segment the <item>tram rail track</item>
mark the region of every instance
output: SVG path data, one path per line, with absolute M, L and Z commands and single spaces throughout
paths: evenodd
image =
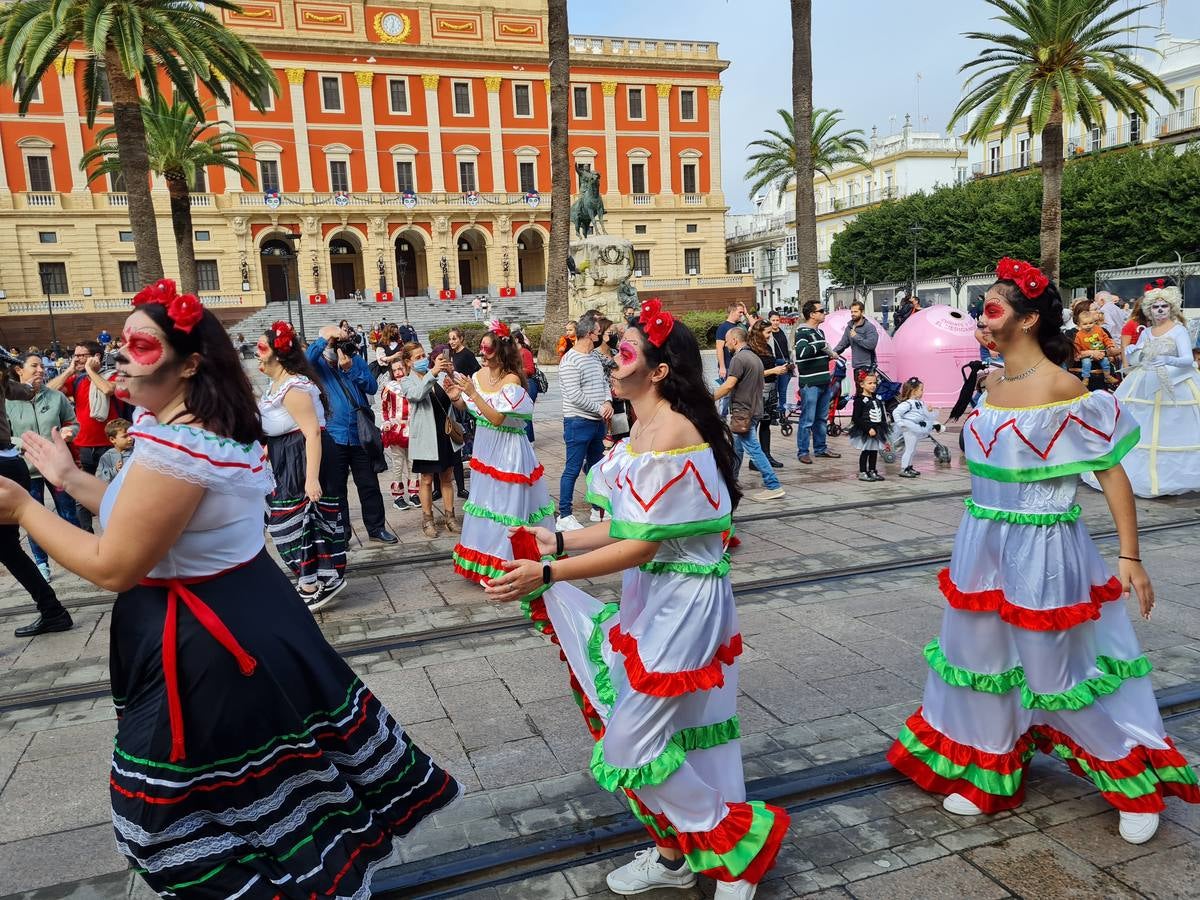
M 333 646 L 344 658 L 351 659 L 359 656 L 427 646 L 468 637 L 490 637 L 532 628 L 523 614 L 485 621 L 426 629 L 402 635 L 391 635 L 337 643 Z M 842 581 L 857 577 L 884 574 L 944 565 L 950 561 L 949 553 L 929 553 L 896 560 L 857 563 L 853 565 L 808 572 L 793 572 L 744 581 L 735 586 L 735 597 L 740 602 L 756 594 L 783 588 Z M 0 694 L 0 714 L 21 710 L 105 698 L 111 694 L 108 681 Z M 1200 516 L 1186 519 L 1149 525 L 1139 528 L 1139 534 L 1146 535 L 1200 526 Z M 1093 541 L 1109 541 L 1117 537 L 1115 529 L 1093 534 Z
M 406 898 L 410 900 L 444 900 L 628 854 L 651 844 L 644 827 L 625 812 L 602 817 L 591 827 L 570 826 L 531 836 L 468 848 L 380 872 L 374 880 L 374 895 L 383 898 Z M 842 802 L 888 787 L 910 782 L 888 764 L 883 751 L 747 782 L 747 796 L 798 813 L 827 803 Z M 1200 713 L 1200 682 L 1167 688 L 1155 696 L 1165 721 Z
M 774 521 L 841 513 L 864 509 L 884 510 L 888 507 L 967 497 L 970 491 L 963 489 L 934 492 L 921 495 L 884 500 L 872 499 L 773 512 L 769 511 L 743 514 L 734 517 L 734 526 L 764 521 Z M 400 555 L 390 555 L 353 562 L 349 570 L 353 574 L 372 574 L 423 565 L 446 563 L 451 559 L 451 551 L 447 549 Z M 64 607 L 73 612 L 112 604 L 114 596 L 110 592 L 63 599 Z M 25 616 L 36 612 L 36 607 L 31 603 L 0 610 L 0 619 L 12 616 Z

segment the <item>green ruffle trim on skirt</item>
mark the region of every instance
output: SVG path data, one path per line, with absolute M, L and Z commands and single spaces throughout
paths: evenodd
M 972 517 L 1016 524 L 1039 526 L 1048 526 L 1061 523 L 1074 523 L 1082 513 L 1080 505 L 1076 504 L 1063 513 L 1029 513 L 996 509 L 978 505 L 970 498 L 965 498 L 964 503 L 968 512 Z
M 685 762 L 687 753 L 697 750 L 709 749 L 740 738 L 740 723 L 736 715 L 720 723 L 683 729 L 670 738 L 662 752 L 654 759 L 638 767 L 626 768 L 611 766 L 604 759 L 604 738 L 596 742 L 590 767 L 597 782 L 604 790 L 613 791 L 622 788 L 634 790 L 663 783 Z

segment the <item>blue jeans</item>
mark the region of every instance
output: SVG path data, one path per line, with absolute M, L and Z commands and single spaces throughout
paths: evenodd
M 1090 357 L 1084 357 L 1081 361 L 1081 369 L 1082 379 L 1085 385 L 1089 382 L 1094 364 L 1098 362 L 1102 370 L 1105 375 L 1111 375 L 1111 365 L 1108 358 L 1104 357 L 1097 361 Z
M 749 432 L 745 435 L 734 434 L 733 438 L 735 457 L 735 473 L 740 472 L 743 456 L 747 454 L 758 469 L 763 479 L 764 487 L 769 490 L 774 490 L 780 487 L 780 483 L 759 441 L 758 430 L 761 417 L 754 417 L 751 422 Z
M 536 400 L 539 393 L 539 389 L 536 380 L 530 375 L 526 388 L 526 390 L 532 402 L 536 403 Z M 530 444 L 534 443 L 535 439 L 532 418 L 525 422 L 525 431 Z
M 563 428 L 566 453 L 565 466 L 560 480 L 559 517 L 571 516 L 573 507 L 573 497 L 577 480 L 581 472 L 587 473 L 603 456 L 603 442 L 606 431 L 606 424 L 602 419 L 594 420 L 582 417 L 566 417 Z
M 53 498 L 56 511 L 60 518 L 78 527 L 79 523 L 75 513 L 76 503 L 74 499 L 65 492 L 50 486 L 50 490 Z M 46 484 L 44 479 L 40 477 L 33 477 L 30 482 L 29 493 L 39 504 L 44 505 Z M 27 536 L 31 554 L 36 564 L 40 565 L 48 563 L 48 557 L 46 553 L 31 536 Z
M 809 454 L 810 433 L 814 452 L 818 454 L 827 452 L 827 417 L 832 394 L 832 382 L 825 385 L 806 385 L 801 387 L 800 392 L 802 404 L 799 424 L 797 430 L 797 455 L 802 456 Z
M 729 414 L 731 395 L 727 394 L 717 401 L 718 409 L 718 413 L 721 418 L 727 418 Z M 719 375 L 715 382 L 717 386 L 723 384 L 726 378 Z
M 788 409 L 790 384 L 794 376 L 789 373 L 784 373 L 777 376 L 776 386 L 781 416 L 786 413 Z

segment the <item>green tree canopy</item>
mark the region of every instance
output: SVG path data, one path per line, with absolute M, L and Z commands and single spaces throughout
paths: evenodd
M 829 270 L 836 283 L 849 284 L 854 270 L 869 283 L 909 280 L 912 270 L 911 225 L 920 224 L 917 260 L 918 278 L 938 278 L 958 270 L 964 273 L 990 270 L 1003 255 L 1036 261 L 1038 255 L 1041 190 L 1040 176 L 1034 173 L 981 179 L 885 203 L 861 214 L 833 239 Z M 1174 147 L 1101 153 L 1070 162 L 1065 169 L 1063 184 L 1064 223 L 1061 280 L 1068 288 L 1091 284 L 1096 269 L 1133 265 L 1138 258 L 1172 260 L 1175 250 L 1183 254 L 1200 250 L 1200 237 L 1194 223 L 1200 220 L 1200 147 L 1192 146 L 1179 155 Z

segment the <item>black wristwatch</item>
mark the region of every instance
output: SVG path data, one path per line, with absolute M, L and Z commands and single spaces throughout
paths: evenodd
M 556 546 L 556 556 L 562 556 L 564 552 L 564 537 L 562 532 L 557 531 L 555 532 Z
M 552 582 L 552 568 L 550 563 L 543 564 L 542 583 L 549 586 Z

